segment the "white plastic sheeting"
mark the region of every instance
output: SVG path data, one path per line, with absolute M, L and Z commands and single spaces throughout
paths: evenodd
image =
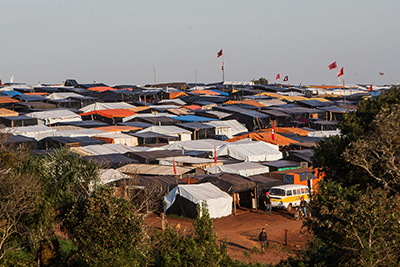
M 115 109 L 119 109 L 134 108 L 135 106 L 124 102 L 112 103 L 101 103 L 97 102 L 92 104 L 91 104 L 84 107 L 79 110 L 85 112 L 89 112 L 98 110 Z
M 81 136 L 91 137 L 95 135 L 104 135 L 105 133 L 104 131 L 93 129 L 83 129 L 79 130 L 69 130 L 59 131 L 55 132 L 54 136 L 69 137 L 83 137 Z
M 129 146 L 136 146 L 138 145 L 138 141 L 137 137 L 132 136 L 127 134 L 119 133 L 105 133 L 107 134 L 102 134 L 94 136 L 97 137 L 104 138 L 113 139 L 115 144 L 123 144 Z
M 14 134 L 15 135 L 20 135 L 33 138 L 36 140 L 40 140 L 47 137 L 56 135 L 55 134 L 56 130 L 50 127 L 43 125 L 36 125 L 32 126 L 28 126 L 11 128 L 6 128 L 11 130 L 3 130 L 3 132 L 9 132 Z
M 45 97 L 52 100 L 66 99 L 71 97 L 78 98 L 84 98 L 84 96 L 76 93 L 72 93 L 65 92 L 61 93 L 53 93 Z
M 259 164 L 251 162 L 244 162 L 242 163 L 231 164 L 225 165 L 218 165 L 217 168 L 217 173 L 233 173 L 241 175 L 247 177 L 260 174 L 267 173 L 269 172 L 269 167 Z M 207 172 L 214 174 L 215 172 L 215 167 L 211 167 L 206 169 Z
M 340 135 L 340 131 L 338 130 L 336 130 L 331 131 L 318 131 L 310 132 L 306 135 L 309 137 L 328 137 L 336 135 Z
M 238 133 L 248 132 L 248 129 L 237 121 L 238 120 L 231 120 L 211 121 L 203 124 L 206 124 L 212 126 L 216 128 L 216 134 L 219 135 L 225 135 L 229 138 L 231 138 L 235 135 L 240 134 Z M 230 130 L 226 129 L 230 126 Z
M 38 124 L 41 125 L 49 125 L 54 124 L 60 122 L 81 121 L 83 121 L 82 120 L 81 116 L 69 110 L 60 109 L 58 110 L 53 110 L 37 112 L 29 113 L 25 115 L 27 116 L 39 119 L 38 120 Z
M 80 152 L 85 152 L 85 154 L 90 155 L 98 155 L 117 154 L 123 154 L 127 152 L 131 152 L 146 151 L 150 148 L 142 147 L 134 147 L 128 146 L 121 144 L 106 144 L 102 145 L 94 145 L 86 146 L 83 148 L 79 148 Z
M 113 182 L 119 180 L 124 179 L 128 179 L 132 178 L 128 175 L 114 169 L 100 169 L 99 172 L 99 176 L 100 182 L 102 185 Z
M 210 218 L 218 218 L 228 216 L 232 213 L 232 198 L 228 193 L 224 192 L 217 187 L 210 183 L 205 183 L 201 184 L 180 185 L 171 190 L 168 195 L 164 197 L 165 204 L 164 211 L 167 211 L 173 204 L 178 194 L 183 197 L 196 204 L 202 205 L 203 200 L 207 203 Z
M 179 150 L 184 151 L 184 150 L 205 151 L 209 151 L 213 152 L 215 146 L 217 150 L 218 148 L 228 143 L 219 140 L 211 139 L 201 139 L 199 140 L 195 140 L 180 142 L 175 142 L 171 144 L 164 146 L 156 148 L 151 149 L 154 150 Z
M 271 144 L 261 141 L 247 141 L 249 142 L 228 143 L 217 150 L 217 155 L 227 155 L 238 160 L 256 162 L 275 161 L 283 158 L 282 154 L 279 150 L 279 146 Z
M 192 132 L 188 130 L 175 126 L 152 126 L 138 132 L 136 133 L 153 132 L 170 136 L 176 136 L 180 137 L 180 141 L 187 141 L 191 140 L 191 136 Z

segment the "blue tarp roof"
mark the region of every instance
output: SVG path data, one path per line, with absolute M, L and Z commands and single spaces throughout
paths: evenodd
M 229 96 L 229 93 L 214 89 L 210 90 L 217 93 L 219 93 L 221 95 L 225 96 Z
M 183 115 L 185 116 L 181 116 L 171 117 L 174 119 L 187 122 L 200 122 L 213 121 L 217 121 L 217 119 L 209 118 L 200 116 L 192 115 Z
M 24 95 L 24 94 L 17 91 L 2 91 L 1 93 L 3 94 L 11 97 L 20 95 Z

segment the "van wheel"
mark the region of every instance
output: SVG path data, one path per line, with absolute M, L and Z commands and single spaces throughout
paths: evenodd
M 289 204 L 287 208 L 287 210 L 289 213 L 292 209 L 292 204 Z

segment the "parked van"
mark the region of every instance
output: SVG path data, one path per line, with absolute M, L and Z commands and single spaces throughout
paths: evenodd
M 310 202 L 309 189 L 307 186 L 303 185 L 291 184 L 286 185 L 274 186 L 269 190 L 269 195 L 271 202 L 271 207 L 284 208 L 290 211 L 294 207 L 299 206 L 301 201 L 301 197 L 304 197 L 304 201 Z

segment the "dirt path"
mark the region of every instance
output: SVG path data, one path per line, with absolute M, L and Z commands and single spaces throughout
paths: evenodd
M 297 221 L 293 219 L 293 214 L 283 210 L 273 210 L 272 215 L 263 214 L 263 211 L 257 211 L 239 210 L 236 216 L 230 216 L 213 220 L 214 230 L 217 234 L 217 238 L 227 238 L 228 242 L 228 254 L 235 259 L 246 261 L 250 260 L 256 262 L 277 264 L 280 260 L 285 259 L 290 255 L 294 256 L 299 249 L 304 247 L 307 242 L 308 233 L 301 233 L 303 221 Z M 177 218 L 167 217 L 168 222 L 174 226 L 180 224 L 180 230 L 193 231 L 193 224 L 194 220 L 182 218 Z M 265 227 L 268 236 L 269 246 L 265 254 L 254 253 L 253 247 L 260 250 L 260 243 L 258 240 L 258 235 L 261 231 Z M 151 226 L 161 228 L 161 218 L 155 215 L 148 215 L 147 220 Z M 285 229 L 288 229 L 287 242 L 287 246 L 285 246 Z

